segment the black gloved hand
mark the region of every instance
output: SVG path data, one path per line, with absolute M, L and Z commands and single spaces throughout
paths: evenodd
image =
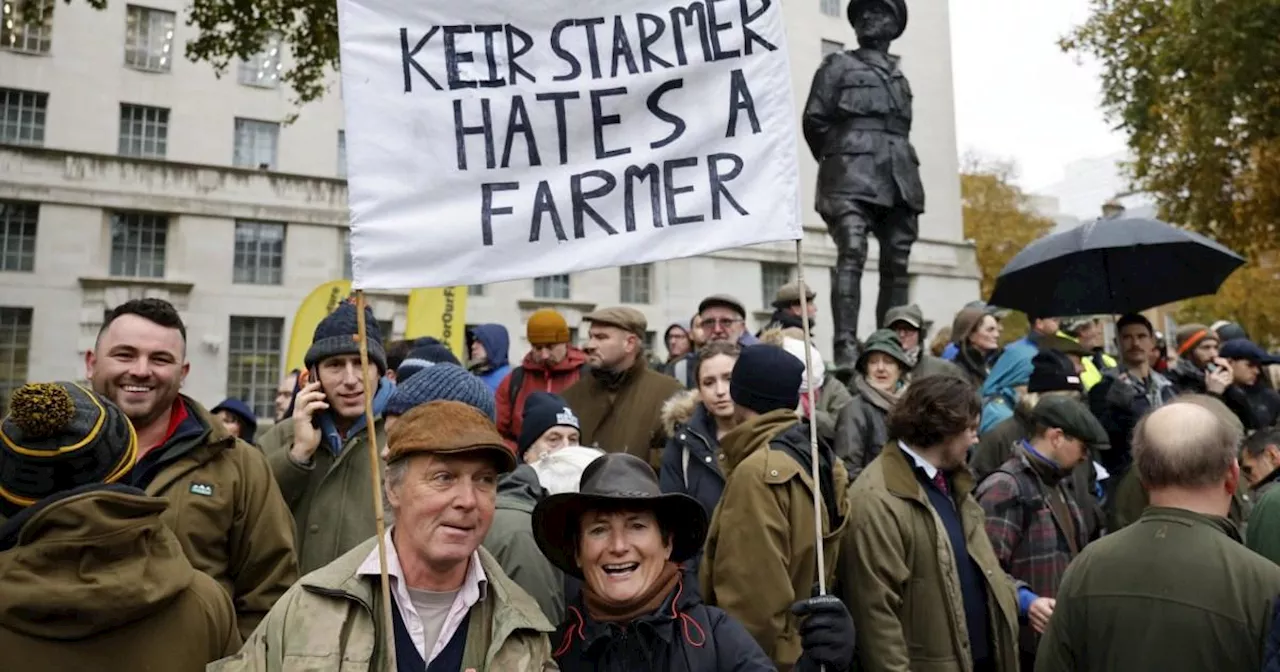
M 795 669 L 799 671 L 817 670 L 819 665 L 826 665 L 826 672 L 844 672 L 852 667 L 855 654 L 856 636 L 854 624 L 847 608 L 840 599 L 830 595 L 824 595 L 797 602 L 791 606 L 792 613 L 801 618 L 800 632 L 803 651 Z

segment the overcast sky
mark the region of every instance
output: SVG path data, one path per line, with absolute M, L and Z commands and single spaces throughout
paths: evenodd
M 1077 64 L 1075 56 L 1063 53 L 1055 42 L 1087 17 L 1089 0 L 952 0 L 950 4 L 955 97 L 959 152 L 973 150 L 991 157 L 1015 159 L 1020 169 L 1019 185 L 1032 191 L 1060 180 L 1064 166 L 1077 159 L 1105 156 L 1124 149 L 1124 137 L 1110 130 L 1099 107 L 1098 67 L 1093 63 Z

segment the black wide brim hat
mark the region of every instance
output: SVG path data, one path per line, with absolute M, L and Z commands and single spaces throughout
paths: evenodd
M 905 31 L 908 21 L 908 10 L 905 0 L 851 0 L 847 7 L 847 19 L 851 26 L 855 24 L 856 17 L 869 7 L 875 5 L 880 5 L 886 7 L 895 14 L 899 21 L 897 33 L 891 37 L 890 41 L 898 39 Z
M 532 514 L 532 527 L 536 543 L 546 558 L 555 566 L 570 576 L 582 579 L 583 573 L 576 560 L 578 530 L 582 513 L 593 510 L 621 510 L 652 511 L 664 531 L 672 536 L 671 561 L 680 563 L 699 554 L 706 539 L 709 525 L 708 514 L 700 502 L 687 495 L 675 493 L 662 494 L 652 469 L 647 462 L 629 454 L 615 453 L 599 457 L 584 469 L 579 492 L 552 495 L 538 503 Z

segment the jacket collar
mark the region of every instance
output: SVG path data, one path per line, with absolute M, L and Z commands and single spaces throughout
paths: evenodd
M 767 447 L 770 441 L 789 426 L 797 423 L 799 419 L 792 409 L 779 409 L 753 418 L 743 423 L 724 436 L 720 444 L 721 452 L 725 457 L 725 478 L 727 479 L 734 468 L 752 454 L 762 447 Z
M 504 638 L 517 630 L 531 630 L 548 634 L 555 631 L 539 607 L 523 590 L 517 591 L 516 586 L 503 572 L 499 564 L 487 550 L 481 546 L 476 551 L 480 560 L 480 566 L 486 578 L 486 600 L 493 598 L 494 618 L 494 644 L 499 642 L 499 634 Z M 381 618 L 375 610 L 379 578 L 359 575 L 360 565 L 376 550 L 377 538 L 372 537 L 328 565 L 309 574 L 300 581 L 302 588 L 316 594 L 353 601 L 363 606 L 377 621 Z
M 887 489 L 893 494 L 903 498 L 925 503 L 926 499 L 923 489 L 913 472 L 915 466 L 908 454 L 901 449 L 896 441 L 890 441 L 882 451 L 880 459 L 884 460 L 883 472 Z M 951 473 L 951 486 L 954 498 L 958 501 L 962 500 L 973 491 L 975 482 L 968 469 L 960 469 Z
M 1138 522 L 1163 521 L 1178 522 L 1190 526 L 1199 526 L 1208 527 L 1224 534 L 1238 542 L 1242 541 L 1238 527 L 1231 521 L 1225 517 L 1211 516 L 1177 508 L 1149 506 L 1143 513 Z

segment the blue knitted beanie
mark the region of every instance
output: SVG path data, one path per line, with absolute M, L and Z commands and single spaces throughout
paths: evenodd
M 398 383 L 384 410 L 384 416 L 399 416 L 420 405 L 435 401 L 456 401 L 470 405 L 487 415 L 492 421 L 496 422 L 496 404 L 493 393 L 482 380 L 459 366 L 453 364 L 441 363 L 426 368 Z
M 335 311 L 324 318 L 316 327 L 312 343 L 304 357 L 304 365 L 309 368 L 317 365 L 323 360 L 333 356 L 359 354 L 359 348 L 355 337 L 358 332 L 356 306 L 351 301 L 343 301 Z M 387 368 L 386 356 L 382 344 L 382 336 L 371 309 L 366 304 L 365 309 L 366 332 L 368 339 L 368 354 L 370 361 L 376 364 L 380 373 L 385 373 Z

